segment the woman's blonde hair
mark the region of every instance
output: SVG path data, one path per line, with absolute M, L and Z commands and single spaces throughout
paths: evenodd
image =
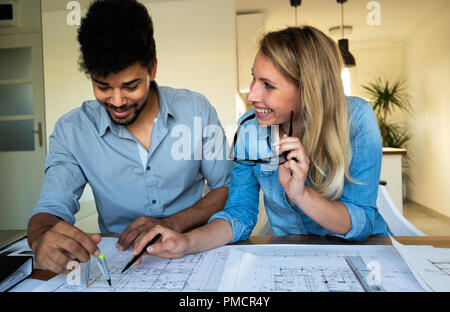
M 341 77 L 342 58 L 336 43 L 322 32 L 312 26 L 301 26 L 299 27 L 291 27 L 266 34 L 260 42 L 260 52 L 271 60 L 285 78 L 298 86 L 299 100 L 299 107 L 296 116 L 301 122 L 300 140 L 310 161 L 310 166 L 308 175 L 313 188 L 326 197 L 336 199 L 341 196 L 345 180 L 352 181 L 349 174 L 349 166 L 352 156 L 352 152 L 349 131 L 349 115 L 347 101 L 343 88 Z

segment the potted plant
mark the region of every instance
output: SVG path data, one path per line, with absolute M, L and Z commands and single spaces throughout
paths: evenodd
M 393 111 L 397 109 L 407 113 L 411 113 L 411 107 L 409 103 L 409 96 L 406 92 L 404 86 L 404 81 L 400 80 L 391 83 L 387 80 L 383 81 L 381 78 L 377 78 L 375 81 L 362 86 L 369 93 L 369 101 L 375 113 L 378 123 L 382 140 L 383 147 L 401 148 L 405 148 L 410 138 L 408 131 L 405 127 L 388 120 Z M 411 181 L 408 173 L 411 161 L 411 159 L 408 154 L 403 156 L 402 167 L 402 174 L 403 186 L 406 187 Z M 404 190 L 403 194 L 407 193 Z
M 388 120 L 389 117 L 395 109 L 399 109 L 405 112 L 410 112 L 410 107 L 408 94 L 404 91 L 404 81 L 399 80 L 391 84 L 388 80 L 382 82 L 381 78 L 377 78 L 374 82 L 362 86 L 368 93 L 370 97 L 369 102 L 372 106 L 377 118 L 380 129 L 383 147 L 404 148 L 410 137 L 407 130 L 403 127 Z

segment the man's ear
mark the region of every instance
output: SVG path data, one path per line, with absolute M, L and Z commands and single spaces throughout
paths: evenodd
M 150 81 L 154 81 L 156 77 L 157 71 L 157 59 L 155 59 L 153 67 L 150 74 Z

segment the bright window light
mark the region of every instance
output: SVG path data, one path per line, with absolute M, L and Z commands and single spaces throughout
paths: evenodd
M 341 77 L 343 82 L 344 91 L 345 95 L 350 96 L 351 94 L 351 78 L 349 68 L 344 68 L 341 73 Z

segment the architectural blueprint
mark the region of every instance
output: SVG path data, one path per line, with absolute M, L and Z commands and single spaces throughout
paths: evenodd
M 216 291 L 219 285 L 227 256 L 227 249 L 221 248 L 198 254 L 190 255 L 177 259 L 166 259 L 145 255 L 141 265 L 132 267 L 122 274 L 120 273 L 124 267 L 132 258 L 132 250 L 118 251 L 115 247 L 118 238 L 103 238 L 99 247 L 105 257 L 112 281 L 111 288 L 104 279 L 95 261 L 91 261 L 90 277 L 87 283 L 83 280 L 77 285 L 69 285 L 66 275 L 60 274 L 35 290 L 36 291 L 75 292 L 149 292 L 188 291 L 192 292 L 199 291 Z
M 38 287 L 35 291 L 94 292 L 103 291 L 109 292 L 178 291 L 322 291 L 366 291 L 364 284 L 348 263 L 348 258 L 360 259 L 363 264 L 374 263 L 378 265 L 379 280 L 384 291 L 424 291 L 400 255 L 393 246 L 329 245 L 235 245 L 222 247 L 198 254 L 188 255 L 178 259 L 166 259 L 145 255 L 141 265 L 132 267 L 124 273 L 119 273 L 132 257 L 132 250 L 118 251 L 115 247 L 118 238 L 103 238 L 99 246 L 106 260 L 112 280 L 112 288 L 105 281 L 94 261 L 91 260 L 90 279 L 74 285 L 68 284 L 68 276 L 61 274 Z
M 253 254 L 234 250 L 230 250 L 230 260 L 227 264 L 228 271 L 227 276 L 223 278 L 220 290 L 227 291 L 249 291 L 253 292 L 298 291 L 306 292 L 333 291 L 364 291 L 355 275 L 349 267 L 343 257 L 337 258 L 330 262 L 326 259 L 319 259 L 313 256 L 306 256 L 300 259 L 293 257 L 267 256 L 257 256 Z
M 379 281 L 379 288 L 383 291 L 424 291 L 402 258 L 393 246 L 329 245 L 277 245 L 279 248 L 274 248 L 269 245 L 260 246 L 256 245 L 250 245 L 245 248 L 235 248 L 230 252 L 226 265 L 227 273 L 223 277 L 218 291 L 286 291 L 319 292 L 349 291 L 356 292 L 369 291 L 365 288 L 372 281 Z M 347 261 L 350 258 L 359 259 L 366 264 L 372 264 L 373 271 L 372 275 L 380 274 L 375 280 L 366 280 L 366 275 L 361 281 Z

